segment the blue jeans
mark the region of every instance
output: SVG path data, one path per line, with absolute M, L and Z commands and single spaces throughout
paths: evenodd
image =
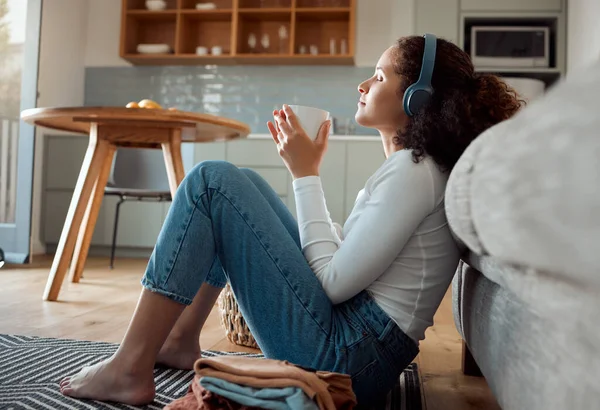
M 183 304 L 190 304 L 204 281 L 218 288 L 230 283 L 244 317 L 259 346 L 266 357 L 290 362 L 306 368 L 349 374 L 359 403 L 371 403 L 383 397 L 394 385 L 399 375 L 418 353 L 417 344 L 402 332 L 365 290 L 342 304 L 332 305 L 301 251 L 297 222 L 277 195 L 257 173 L 248 169 L 240 169 L 228 162 L 208 161 L 199 164 L 187 175 L 177 191 L 142 281 L 143 287 Z

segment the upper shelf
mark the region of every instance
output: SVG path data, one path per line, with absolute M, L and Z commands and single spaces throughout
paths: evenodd
M 141 10 L 136 9 L 134 10 L 128 10 L 126 14 L 129 17 L 138 19 L 153 20 L 161 20 L 176 19 L 178 12 L 177 10 L 165 10 L 161 11 Z
M 349 20 L 351 11 L 352 11 L 350 7 L 328 7 L 326 8 L 299 8 L 295 10 L 298 19 L 307 20 L 323 21 L 332 20 Z
M 123 17 L 120 56 L 134 64 L 155 65 L 238 64 L 300 65 L 304 64 L 351 65 L 354 59 L 355 18 L 356 0 L 210 0 L 213 8 L 196 8 L 198 0 L 166 0 L 162 10 L 146 10 L 146 0 L 123 0 Z M 167 44 L 169 52 L 160 54 L 143 54 L 138 52 L 138 44 Z
M 194 54 L 185 54 L 163 54 L 153 55 L 131 54 L 126 56 L 125 59 L 136 65 L 148 65 L 152 66 L 163 65 L 176 65 L 180 66 L 193 65 L 351 65 L 355 62 L 352 55 L 339 55 L 331 56 L 326 54 L 317 56 L 307 55 L 250 54 L 231 54 L 216 56 L 209 55 L 205 56 L 198 56 Z

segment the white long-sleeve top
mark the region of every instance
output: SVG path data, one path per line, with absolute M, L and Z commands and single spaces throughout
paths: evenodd
M 390 155 L 381 166 L 369 179 L 357 197 L 354 208 L 340 232 L 332 221 L 327 208 L 320 177 L 312 176 L 296 179 L 293 183 L 301 243 L 304 255 L 332 302 L 338 305 L 366 289 L 378 304 L 397 324 L 404 332 L 417 342 L 423 339 L 426 328 L 433 324 L 433 316 L 450 284 L 459 260 L 459 251 L 448 226 L 444 206 L 444 195 L 448 174 L 441 172 L 431 158 L 427 157 L 417 164 L 413 162 L 411 150 L 400 150 Z

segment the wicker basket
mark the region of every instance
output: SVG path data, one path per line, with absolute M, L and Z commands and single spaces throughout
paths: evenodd
M 245 321 L 239 308 L 232 290 L 228 283 L 220 294 L 218 300 L 218 304 L 220 315 L 220 321 L 225 330 L 226 336 L 230 342 L 239 345 L 258 349 L 258 346 Z

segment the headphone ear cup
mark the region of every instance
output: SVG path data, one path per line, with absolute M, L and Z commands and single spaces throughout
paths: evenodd
M 403 101 L 403 108 L 405 112 L 408 116 L 410 116 L 414 115 L 414 111 L 412 111 L 411 106 L 412 95 L 414 92 L 416 88 L 416 84 L 411 84 L 406 90 L 404 94 Z
M 429 100 L 431 96 L 431 93 L 429 89 L 419 87 L 419 88 L 414 89 L 410 96 L 408 103 L 409 108 L 411 115 L 415 114 L 426 105 Z

